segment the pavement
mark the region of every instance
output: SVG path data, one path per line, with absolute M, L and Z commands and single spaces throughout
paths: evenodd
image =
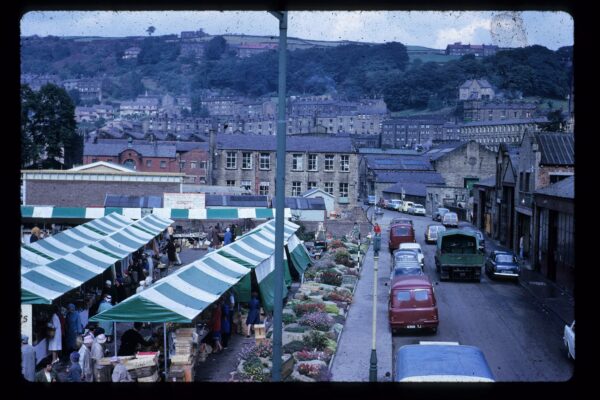
M 373 305 L 374 261 L 373 247 L 371 245 L 364 258 L 361 255 L 361 268 L 360 275 L 336 352 L 331 370 L 332 376 L 331 382 L 368 382 L 369 378 L 373 331 Z M 392 336 L 388 321 L 387 304 L 389 294 L 390 258 L 390 254 L 387 250 L 387 233 L 382 233 L 381 248 L 379 254 L 377 280 L 376 330 L 377 382 L 392 381 L 392 361 L 393 357 Z

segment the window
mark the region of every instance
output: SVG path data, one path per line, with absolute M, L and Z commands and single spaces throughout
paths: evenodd
M 190 164 L 190 168 L 192 169 L 196 169 L 197 167 L 197 162 L 191 161 Z
M 301 190 L 301 182 L 297 181 L 293 181 L 295 182 L 292 182 L 292 194 L 291 192 L 292 197 L 295 197 L 300 196 Z
M 308 157 L 308 170 L 311 171 L 317 171 L 318 169 L 317 155 L 315 154 L 309 154 Z
M 402 291 L 397 291 L 395 294 L 394 299 L 397 305 L 402 305 L 402 303 L 406 303 L 410 302 L 410 293 L 409 291 L 401 290 Z
M 333 195 L 334 187 L 334 183 L 332 182 L 325 182 L 324 185 L 325 192 L 331 195 Z
M 241 183 L 241 187 L 245 189 L 246 190 L 251 190 L 251 181 L 249 180 L 242 180 Z
M 226 159 L 226 168 L 229 169 L 233 169 L 237 168 L 236 163 L 237 165 L 237 156 L 236 152 L 227 152 Z
M 334 169 L 334 155 L 325 155 L 325 161 L 324 170 L 327 171 L 333 171 Z
M 152 167 L 152 160 L 146 160 L 146 167 Z
M 551 185 L 553 183 L 554 183 L 558 182 L 572 175 L 564 175 L 550 174 L 549 176 Z
M 342 197 L 348 197 L 348 183 L 339 183 L 339 196 Z
M 160 167 L 161 169 L 165 169 L 166 167 L 166 161 L 162 160 L 164 161 L 160 161 Z
M 243 154 L 242 152 L 242 169 L 252 169 L 252 153 L 248 152 L 244 152 Z
M 292 170 L 295 171 L 302 171 L 303 169 L 303 155 L 301 154 L 293 154 L 292 157 Z
M 207 167 L 207 161 L 200 161 L 199 164 L 199 168 L 202 169 L 206 169 Z
M 317 182 L 313 181 L 309 181 L 307 186 L 307 190 L 310 190 L 317 187 Z
M 260 156 L 260 169 L 263 170 L 269 170 L 270 168 L 270 154 L 268 153 L 261 153 Z
M 231 187 L 235 186 L 235 180 L 226 180 L 226 186 Z
M 260 182 L 259 189 L 259 195 L 268 195 L 269 193 L 269 182 Z
M 341 155 L 340 158 L 340 171 L 344 172 L 348 172 L 349 170 L 349 155 Z
M 185 167 L 185 161 L 180 161 L 179 164 L 180 170 L 183 170 Z

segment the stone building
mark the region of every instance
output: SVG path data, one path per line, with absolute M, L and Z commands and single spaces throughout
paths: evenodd
M 527 132 L 540 132 L 539 124 L 548 121 L 544 116 L 539 118 L 521 119 L 509 119 L 497 121 L 489 121 L 467 122 L 458 124 L 460 131 L 459 137 L 461 141 L 467 141 L 472 140 L 484 145 L 491 150 L 496 151 L 501 143 L 512 144 L 517 144 L 521 142 L 523 135 Z
M 426 118 L 399 118 L 389 119 L 382 122 L 381 135 L 382 136 L 381 143 L 382 148 L 395 148 L 397 149 L 409 147 L 413 147 L 417 144 L 421 144 L 433 141 L 435 139 L 440 139 L 443 135 L 443 129 L 446 122 L 444 116 L 433 116 Z
M 464 122 L 488 121 L 496 121 L 530 119 L 536 116 L 536 105 L 531 102 L 517 102 L 497 101 L 489 102 L 477 100 L 471 100 L 463 102 L 463 118 Z
M 495 96 L 495 91 L 487 80 L 483 79 L 466 80 L 459 88 L 459 101 L 470 100 L 493 100 Z
M 358 189 L 358 157 L 349 137 L 336 138 L 326 135 L 288 136 L 286 147 L 286 181 L 285 196 L 296 197 L 307 190 L 318 188 L 335 197 L 336 208 L 354 207 L 357 203 Z M 214 170 L 215 184 L 248 188 L 255 194 L 275 196 L 276 161 L 276 137 L 256 135 L 216 135 Z
M 574 135 L 570 133 L 556 133 L 552 132 L 534 133 L 525 134 L 519 150 L 519 162 L 516 169 L 517 179 L 515 186 L 515 218 L 513 226 L 513 240 L 511 248 L 519 250 L 519 238 L 524 237 L 524 257 L 530 261 L 531 265 L 536 265 L 536 258 L 533 250 L 533 239 L 535 230 L 534 221 L 534 212 L 533 193 L 538 190 L 575 174 L 574 145 Z

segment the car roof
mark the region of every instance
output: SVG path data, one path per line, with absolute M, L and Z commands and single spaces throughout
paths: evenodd
M 510 255 L 515 256 L 513 252 L 497 250 L 492 251 L 492 254 L 497 255 Z
M 420 244 L 418 243 L 401 243 L 400 246 L 400 250 L 409 249 L 414 249 L 421 248 Z
M 411 227 L 413 226 L 409 223 L 401 222 L 402 223 L 398 222 L 400 223 L 395 223 L 390 226 L 390 228 L 392 227 L 401 226 L 405 226 L 413 228 Z
M 401 275 L 394 277 L 390 288 L 396 289 L 403 288 L 428 288 L 432 287 L 431 281 L 427 275 Z

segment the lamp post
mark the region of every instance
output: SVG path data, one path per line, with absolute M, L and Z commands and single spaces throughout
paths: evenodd
M 287 38 L 287 12 L 269 12 L 279 20 L 279 39 L 278 104 L 277 141 L 276 160 L 277 158 L 276 183 L 275 246 L 275 277 L 273 316 L 273 353 L 272 382 L 281 382 L 282 346 L 282 308 L 283 286 L 283 249 L 285 189 L 285 168 L 286 132 L 286 60 Z
M 377 287 L 378 265 L 378 250 L 374 256 L 374 271 L 373 294 L 373 307 L 372 330 L 372 348 L 370 358 L 369 381 L 372 382 L 377 382 L 377 365 L 376 342 L 376 316 L 377 294 Z M 379 236 L 375 236 L 376 238 Z

